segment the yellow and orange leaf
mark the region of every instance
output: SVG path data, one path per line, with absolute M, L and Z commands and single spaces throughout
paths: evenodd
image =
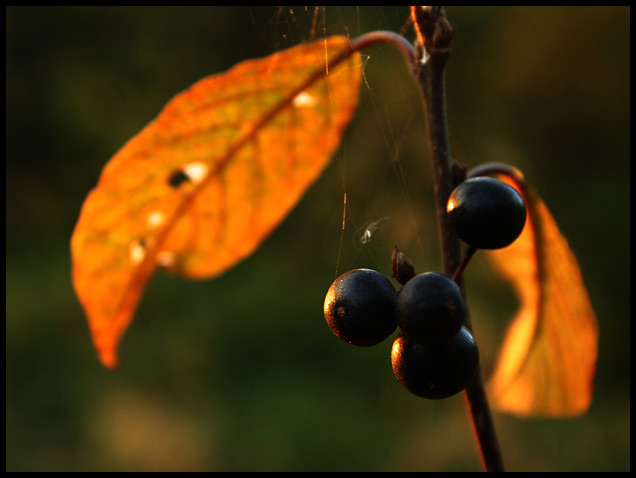
M 529 185 L 522 186 L 500 176 L 521 191 L 527 204 L 528 218 L 523 234 L 509 247 L 495 251 L 488 251 L 488 255 L 497 270 L 512 283 L 520 299 L 520 308 L 508 329 L 497 365 L 488 385 L 492 404 L 495 409 L 521 416 L 540 416 L 559 417 L 579 415 L 588 409 L 592 401 L 598 341 L 598 331 L 596 318 L 583 282 L 577 261 L 547 208 L 536 192 Z
M 96 187 L 86 198 L 71 240 L 74 287 L 88 319 L 93 341 L 101 361 L 107 368 L 117 365 L 117 344 L 130 323 L 146 283 L 157 267 L 164 267 L 172 273 L 193 279 L 205 279 L 217 276 L 253 252 L 269 233 L 278 225 L 325 168 L 336 149 L 357 104 L 362 71 L 360 55 L 352 51 L 348 38 L 337 36 L 285 50 L 265 58 L 242 62 L 225 73 L 205 78 L 171 100 L 157 117 L 127 143 L 106 165 Z

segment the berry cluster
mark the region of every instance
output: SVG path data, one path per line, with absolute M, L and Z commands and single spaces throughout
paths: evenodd
M 455 280 L 441 273 L 431 272 L 416 274 L 411 262 L 396 247 L 392 256 L 392 276 L 403 286 L 398 292 L 387 277 L 372 269 L 357 269 L 346 272 L 337 278 L 328 290 L 324 304 L 324 315 L 331 330 L 345 342 L 359 346 L 370 346 L 378 344 L 400 329 L 391 349 L 391 361 L 394 374 L 403 387 L 415 395 L 432 399 L 445 398 L 464 390 L 474 375 L 479 365 L 479 350 L 471 333 L 465 326 L 468 312 L 460 289 Z M 459 238 L 468 243 L 473 251 L 479 248 L 494 249 L 509 246 L 520 234 L 527 218 L 524 199 L 515 189 L 496 179 L 484 177 L 465 180 L 450 195 L 446 212 Z
M 466 308 L 459 288 L 454 281 L 445 275 L 433 272 L 415 275 L 397 292 L 389 279 L 377 271 L 369 269 L 356 269 L 344 273 L 335 280 L 327 292 L 324 304 L 324 312 L 327 323 L 335 335 L 346 342 L 358 346 L 370 346 L 378 344 L 387 338 L 399 327 L 401 331 L 395 340 L 391 352 L 391 359 L 394 373 L 402 385 L 412 393 L 427 398 L 444 398 L 457 393 L 464 389 L 477 368 L 479 357 L 477 346 L 470 333 L 463 325 L 466 314 Z

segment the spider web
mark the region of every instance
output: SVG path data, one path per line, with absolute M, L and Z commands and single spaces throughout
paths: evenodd
M 328 224 L 314 225 L 315 229 L 323 231 L 330 248 L 336 276 L 352 268 L 363 267 L 375 268 L 390 276 L 390 255 L 395 246 L 425 263 L 421 256 L 425 255 L 436 239 L 435 219 L 431 207 L 432 191 L 426 145 L 423 141 L 425 128 L 417 89 L 404 60 L 394 47 L 386 45 L 362 51 L 365 67 L 359 107 L 330 169 L 325 175 L 332 184 L 323 191 L 322 203 L 333 211 Z M 412 42 L 413 33 L 410 27 L 408 7 L 251 7 L 249 11 L 254 27 L 272 51 L 334 35 L 345 35 L 352 38 L 374 30 L 390 30 L 401 34 Z M 430 238 L 421 233 L 427 229 L 433 231 Z

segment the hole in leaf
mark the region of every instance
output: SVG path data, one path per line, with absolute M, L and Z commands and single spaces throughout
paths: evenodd
M 317 99 L 313 96 L 306 92 L 302 92 L 294 97 L 293 103 L 295 107 L 314 107 L 317 103 Z
M 190 180 L 189 176 L 182 170 L 174 171 L 170 176 L 168 180 L 169 185 L 175 189 L 179 187 L 183 183 Z
M 188 178 L 191 182 L 197 184 L 201 182 L 207 175 L 209 170 L 208 165 L 202 162 L 194 162 L 188 164 L 184 166 L 184 172 Z
M 141 263 L 144 259 L 146 255 L 146 242 L 144 238 L 133 241 L 130 246 L 129 256 L 131 261 L 135 264 Z
M 155 228 L 161 225 L 165 222 L 165 216 L 162 212 L 158 211 L 154 211 L 149 214 L 148 215 L 146 220 L 147 224 L 150 228 Z
M 175 262 L 176 258 L 174 253 L 169 251 L 160 251 L 157 255 L 156 260 L 158 265 L 162 267 L 168 267 L 172 266 Z

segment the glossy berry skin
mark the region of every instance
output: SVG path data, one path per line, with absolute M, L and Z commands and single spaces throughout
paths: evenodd
M 413 341 L 428 345 L 441 344 L 447 342 L 457 334 L 461 328 L 467 314 L 465 303 L 461 292 L 456 283 L 449 277 L 443 274 L 435 272 L 427 272 L 416 276 L 409 280 L 399 292 L 398 307 L 398 325 Z
M 447 211 L 450 221 L 461 240 L 477 248 L 484 249 L 497 249 L 505 247 L 515 241 L 522 231 L 526 220 L 526 206 L 523 198 L 517 190 L 503 182 L 491 177 L 476 177 L 468 179 L 457 186 L 450 195 L 447 205 Z
M 370 346 L 378 344 L 394 332 L 397 326 L 397 293 L 391 282 L 384 276 L 378 272 L 370 269 L 356 269 L 343 274 L 336 279 L 328 290 L 324 304 L 324 313 L 326 321 L 334 334 L 344 341 L 353 345 L 362 346 Z
M 442 345 L 428 346 L 415 342 L 402 332 L 396 337 L 391 350 L 391 361 L 394 374 L 403 387 L 412 393 L 421 397 L 431 399 L 442 399 L 456 394 L 463 390 L 468 384 L 477 370 L 479 362 L 479 353 L 477 345 L 469 331 L 463 326 L 459 333 L 448 342 Z

